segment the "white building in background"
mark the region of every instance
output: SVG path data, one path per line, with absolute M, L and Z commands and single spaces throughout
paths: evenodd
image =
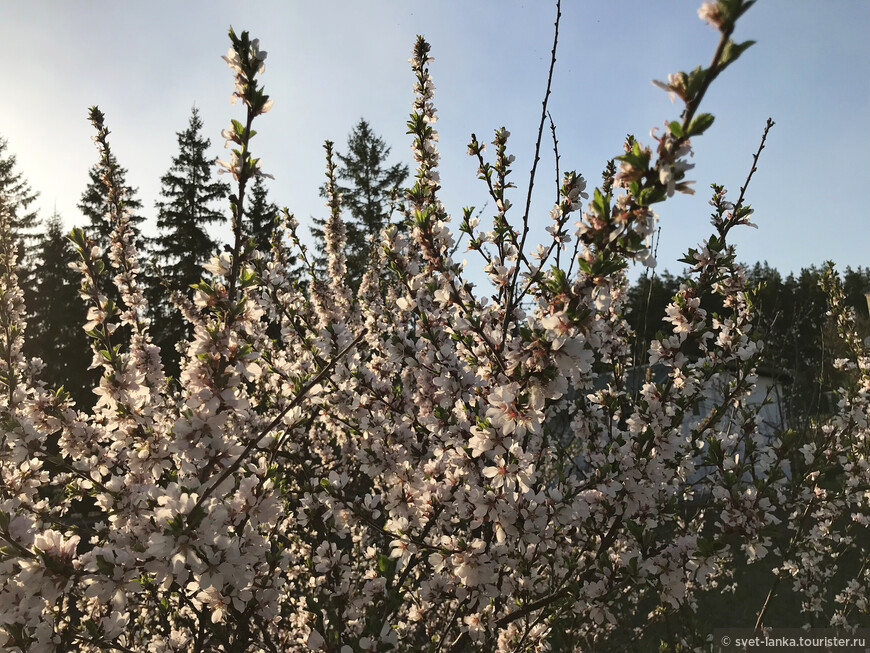
M 759 407 L 759 430 L 762 434 L 772 436 L 787 427 L 785 416 L 783 384 L 787 379 L 783 374 L 777 375 L 770 369 L 759 368 L 757 372 L 757 379 L 754 389 L 746 400 L 746 405 L 750 407 Z M 725 395 L 726 379 L 722 379 L 697 407 L 694 412 L 694 416 L 701 417 L 710 413 L 713 407 L 722 401 Z M 688 423 L 683 427 L 688 429 Z
M 757 371 L 757 380 L 753 389 L 746 401 L 747 407 L 759 407 L 759 429 L 762 434 L 772 436 L 787 427 L 785 413 L 785 394 L 782 386 L 788 382 L 788 377 L 769 368 L 759 367 Z M 724 399 L 728 380 L 726 376 L 720 376 L 718 382 L 714 382 L 705 394 L 704 398 L 695 406 L 693 412 L 685 417 L 682 429 L 686 435 Z M 670 367 L 660 364 L 645 365 L 630 369 L 626 385 L 630 392 L 637 393 L 647 380 L 657 383 L 666 383 Z M 604 386 L 610 379 L 603 378 L 598 381 Z

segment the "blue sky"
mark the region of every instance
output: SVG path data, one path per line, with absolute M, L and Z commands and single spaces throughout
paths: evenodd
M 551 48 L 555 5 L 542 0 L 445 0 L 435 3 L 340 0 L 320 3 L 270 0 L 248 3 L 213 0 L 129 2 L 58 1 L 4 2 L 4 42 L 8 56 L 0 129 L 27 180 L 41 194 L 37 205 L 45 217 L 56 207 L 69 227 L 83 220 L 75 208 L 97 156 L 86 117 L 88 107 L 97 103 L 106 114 L 113 147 L 145 206 L 143 213 L 153 221 L 160 184 L 194 104 L 200 109 L 215 157 L 224 154 L 220 132 L 241 110 L 229 103 L 233 77 L 220 57 L 228 49 L 227 27 L 249 31 L 269 53 L 263 83 L 275 102 L 272 112 L 260 119 L 252 149 L 275 179 L 270 185 L 272 201 L 290 208 L 303 224 L 326 213 L 317 191 L 323 179 L 323 140 L 332 139 L 342 147 L 352 126 L 364 116 L 392 147 L 391 160 L 411 163 L 410 140 L 405 133 L 414 80 L 407 61 L 416 34 L 425 34 L 433 48 L 444 201 L 457 223 L 463 206 L 483 206 L 488 198 L 465 148 L 472 132 L 490 141 L 493 129 L 505 125 L 512 133 L 508 148 L 515 156 L 515 220 L 524 201 Z M 870 214 L 862 202 L 870 186 L 870 3 L 865 0 L 760 0 L 739 24 L 734 38 L 759 42 L 715 82 L 701 109 L 717 116 L 709 133 L 694 142 L 697 196 L 680 196 L 658 207 L 661 228 L 660 269 L 679 270 L 681 253 L 709 235 L 709 184 L 724 183 L 736 198 L 768 116 L 776 121 L 748 196 L 760 229 L 742 231 L 735 237 L 741 261 L 766 260 L 784 273 L 833 258 L 840 267 L 870 264 Z M 698 0 L 565 0 L 550 112 L 556 122 L 562 169 L 575 169 L 596 185 L 607 159 L 619 153 L 626 132 L 650 145 L 649 130 L 677 117 L 681 109 L 649 81 L 709 62 L 718 34 L 697 18 Z M 555 191 L 552 144 L 548 136 L 543 147 L 532 214 L 533 236 L 543 237 Z

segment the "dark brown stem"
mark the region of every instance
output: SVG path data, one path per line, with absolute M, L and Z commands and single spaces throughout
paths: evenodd
M 529 216 L 537 165 L 540 159 L 540 153 L 542 138 L 547 112 L 548 101 L 550 96 L 558 42 L 559 27 L 561 16 L 561 0 L 557 0 L 557 13 L 555 24 L 554 37 L 545 95 L 542 104 L 542 109 L 535 149 L 533 163 L 530 173 L 530 178 L 523 218 L 523 229 L 518 248 L 518 258 L 522 255 L 529 229 Z M 519 260 L 507 289 L 508 294 L 505 309 L 503 329 L 504 338 L 507 333 L 507 325 L 513 312 L 515 301 L 513 297 L 520 271 Z
M 436 653 L 440 652 L 444 644 L 445 640 L 451 629 L 462 608 L 468 602 L 468 595 L 456 607 L 445 623 L 443 630 L 439 639 L 439 644 Z M 451 646 L 451 652 L 453 649 Z
M 722 32 L 711 62 L 710 66 L 706 73 L 704 81 L 695 97 L 688 102 L 683 113 L 682 132 L 687 133 L 690 124 L 701 102 L 713 80 L 717 77 L 722 70 L 719 66 L 720 60 L 725 48 L 729 41 L 734 28 L 733 22 L 726 30 Z
M 33 552 L 27 549 L 22 545 L 13 539 L 11 535 L 7 530 L 0 531 L 0 538 L 6 542 L 20 553 L 22 557 L 33 559 L 37 557 Z
M 560 203 L 560 190 L 561 186 L 560 165 L 559 167 L 560 159 L 558 149 L 558 142 L 556 134 L 556 127 L 551 115 L 548 110 L 547 115 L 549 121 L 553 142 L 555 161 L 556 203 Z M 562 246 L 561 241 L 556 251 L 556 257 L 555 264 L 558 269 L 560 266 L 560 257 Z
M 534 602 L 527 604 L 515 611 L 498 619 L 495 624 L 496 629 L 500 629 L 536 611 L 546 607 L 557 601 L 571 597 L 571 592 L 569 588 L 564 587 L 557 591 Z M 617 516 L 607 532 L 602 538 L 596 556 L 599 557 L 609 549 L 622 527 L 622 516 Z M 471 638 L 466 630 L 452 643 L 449 653 L 460 653 L 468 643 Z M 577 580 L 577 584 L 583 584 L 594 571 L 595 567 L 589 567 Z
M 551 115 L 548 110 L 547 115 L 549 121 L 553 142 L 555 161 L 555 171 L 556 193 L 556 197 L 555 201 L 557 204 L 560 200 L 561 194 L 560 195 L 561 184 L 560 165 L 559 167 L 560 158 L 558 150 L 558 142 L 556 134 L 556 128 Z
M 752 177 L 757 170 L 757 164 L 761 153 L 765 146 L 767 136 L 770 130 L 775 123 L 770 116 L 767 120 L 759 146 L 753 157 L 752 165 L 747 177 L 743 185 L 740 189 L 740 193 L 736 203 L 735 204 L 735 210 L 742 205 L 746 191 L 752 178 Z

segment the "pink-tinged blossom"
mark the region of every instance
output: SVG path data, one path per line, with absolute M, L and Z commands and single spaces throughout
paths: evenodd
M 48 530 L 36 535 L 33 544 L 34 548 L 51 557 L 63 564 L 67 565 L 71 564 L 74 558 L 80 539 L 79 535 L 74 535 L 68 539 L 64 538 L 63 534 L 54 530 Z
M 698 10 L 698 15 L 700 19 L 705 21 L 712 27 L 718 30 L 721 30 L 723 26 L 723 16 L 718 3 L 711 1 L 706 1 Z
M 24 308 L 7 229 L 0 229 L 0 540 L 0 647 L 40 650 L 116 648 L 143 653 L 213 649 L 366 651 L 476 648 L 528 653 L 549 650 L 556 622 L 563 640 L 599 642 L 625 623 L 654 619 L 695 607 L 699 593 L 730 583 L 734 556 L 768 560 L 812 614 L 840 624 L 868 603 L 865 578 L 840 581 L 833 552 L 847 549 L 867 524 L 870 361 L 830 277 L 832 317 L 847 346 L 840 365 L 846 384 L 830 417 L 794 440 L 764 431 L 758 408 L 749 402 L 763 345 L 754 337 L 746 271 L 736 264 L 726 237 L 739 209 L 714 193 L 716 237 L 695 250 L 686 281 L 665 315 L 669 332 L 649 344 L 649 362 L 662 364 L 668 375 L 637 376 L 640 352 L 626 321 L 624 262 L 647 260 L 656 218 L 635 191 L 654 186 L 660 195 L 687 190 L 688 144 L 662 133 L 655 151 L 638 146 L 649 165 L 620 161 L 577 223 L 577 259 L 568 259 L 566 221 L 588 199 L 582 175 L 564 174 L 546 240 L 528 268 L 520 224 L 509 224 L 507 129 L 496 130 L 492 173 L 491 199 L 501 221 L 483 235 L 474 216 L 464 231 L 494 284 L 481 290 L 465 277 L 470 264 L 452 259 L 456 241 L 441 199 L 434 93 L 428 45 L 420 38 L 412 56 L 417 94 L 410 123 L 417 170 L 400 217 L 412 228 L 387 227 L 375 243 L 360 291 L 353 295 L 338 279 L 301 289 L 297 262 L 309 260 L 289 213 L 279 219 L 269 252 L 253 253 L 243 246 L 212 258 L 193 301 L 177 295 L 174 302 L 191 325 L 177 383 L 167 383 L 149 335 L 136 252 L 122 204 L 107 212 L 115 230 L 108 249 L 112 272 L 97 272 L 98 247 L 75 233 L 99 380 L 97 408 L 88 414 L 39 381 L 39 364 L 23 355 Z M 226 58 L 235 75 L 236 97 L 261 114 L 270 104 L 254 93 L 265 54 L 245 36 Z M 340 199 L 332 188 L 329 270 L 343 277 Z M 240 178 L 258 165 L 242 156 L 248 138 L 235 126 L 223 134 L 240 152 L 227 166 Z M 794 541 L 786 557 L 767 534 L 774 526 Z M 113 282 L 122 297 L 116 312 L 109 307 L 106 285 Z M 700 307 L 711 294 L 724 308 L 712 317 Z M 832 480 L 821 466 L 834 464 L 841 473 Z M 103 160 L 104 176 L 112 189 L 111 166 Z M 678 94 L 682 76 L 666 85 Z M 485 151 L 473 138 L 471 155 Z
M 516 433 L 516 437 L 522 437 L 528 431 L 538 433 L 541 427 L 540 414 L 540 409 L 527 401 L 521 406 L 517 395 L 519 387 L 515 384 L 511 384 L 506 386 L 502 386 L 491 392 L 488 400 L 491 405 L 487 410 L 487 416 L 495 428 L 500 429 L 505 436 Z
M 668 92 L 670 98 L 673 104 L 677 96 L 686 101 L 685 73 L 669 73 L 667 83 L 657 80 L 653 80 L 652 83 L 656 86 Z

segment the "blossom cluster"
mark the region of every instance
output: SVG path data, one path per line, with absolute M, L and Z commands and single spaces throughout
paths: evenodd
M 524 227 L 511 225 L 509 131 L 495 130 L 493 164 L 474 135 L 468 148 L 497 210 L 488 232 L 468 208 L 458 229 L 483 262 L 491 286 L 477 290 L 453 256 L 457 244 L 440 193 L 430 46 L 419 37 L 411 57 L 416 93 L 409 125 L 418 172 L 406 194 L 407 228 L 386 227 L 356 295 L 344 284 L 344 230 L 330 142 L 326 146 L 329 219 L 324 229 L 330 278 L 302 286 L 289 262 L 301 249 L 294 219 L 286 210 L 269 252 L 250 251 L 241 232 L 245 184 L 259 169 L 249 150 L 252 121 L 271 106 L 256 79 L 265 56 L 256 40 L 232 35 L 229 63 L 248 117 L 225 136 L 238 148 L 233 246 L 210 261 L 192 299 L 176 299 L 191 327 L 178 386 L 167 381 L 149 334 L 128 217 L 114 176 L 102 114 L 92 111 L 109 203 L 111 280 L 101 258 L 101 245 L 74 230 L 96 366 L 103 371 L 93 412 L 78 411 L 67 395 L 38 381 L 38 362 L 23 358 L 24 310 L 14 271 L 15 250 L 0 219 L 0 644 L 13 651 L 468 651 L 581 651 L 635 627 L 641 640 L 676 613 L 682 626 L 671 630 L 670 650 L 706 650 L 705 633 L 692 630 L 706 593 L 733 585 L 735 565 L 773 563 L 775 575 L 803 597 L 805 614 L 838 625 L 853 623 L 868 611 L 867 573 L 836 588 L 836 560 L 856 547 L 855 530 L 870 523 L 868 445 L 870 434 L 870 357 L 841 306 L 835 274 L 828 277 L 833 315 L 854 356 L 841 364 L 854 376 L 834 416 L 804 433 L 764 431 L 750 396 L 763 348 L 752 328 L 754 296 L 727 236 L 751 214 L 742 197 L 730 204 L 722 187 L 713 188 L 713 235 L 685 258 L 692 272 L 668 308 L 664 330 L 643 361 L 633 361 L 632 335 L 624 317 L 625 267 L 632 261 L 652 262 L 647 241 L 657 218 L 650 206 L 688 189 L 690 141 L 713 122 L 694 110 L 714 76 L 678 75 L 687 109 L 683 122 L 670 122 L 654 151 L 631 139 L 590 194 L 582 174 L 566 172 L 551 216 L 550 242 L 525 253 Z M 722 70 L 734 20 L 749 3 L 724 0 L 701 16 L 724 27 L 710 72 Z M 704 415 L 693 414 L 715 387 L 721 396 Z M 665 377 L 639 380 L 637 369 L 656 365 Z M 109 281 L 117 288 L 123 307 L 106 298 Z M 709 297 L 720 299 L 720 313 L 704 308 Z

